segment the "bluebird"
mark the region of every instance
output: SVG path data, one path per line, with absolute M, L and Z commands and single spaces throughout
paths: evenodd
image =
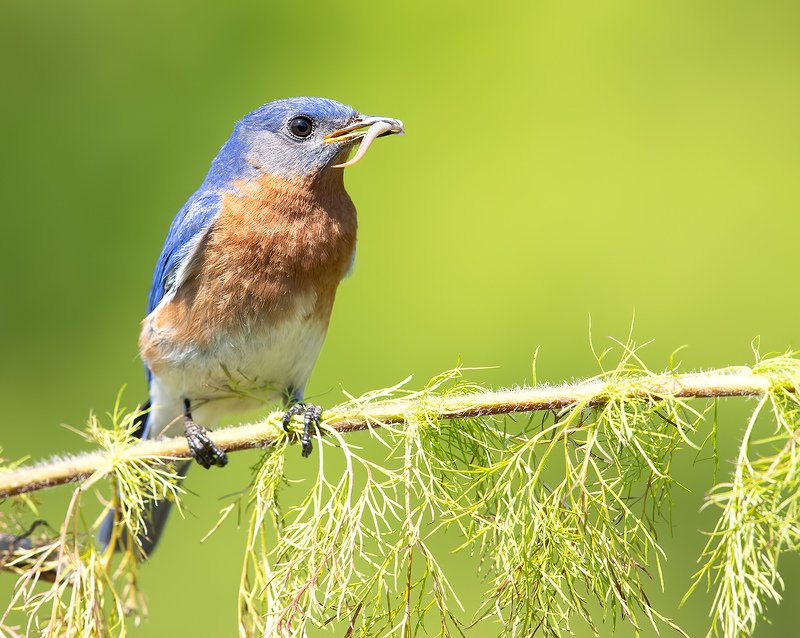
M 287 408 L 283 421 L 286 430 L 293 416 L 303 414 L 302 453 L 306 457 L 312 451 L 311 434 L 321 418 L 321 407 L 303 402 L 304 390 L 325 337 L 338 285 L 353 267 L 356 245 L 356 209 L 344 186 L 342 169 L 359 161 L 377 137 L 404 133 L 402 121 L 385 117 L 366 116 L 338 102 L 318 97 L 299 97 L 270 102 L 245 115 L 217 155 L 203 183 L 174 217 L 155 270 L 138 345 L 149 384 L 149 401 L 144 405 L 138 434 L 145 439 L 184 433 L 194 459 L 205 468 L 227 464 L 227 456 L 209 439 L 207 430 L 228 414 L 252 411 L 267 402 L 283 401 Z M 168 500 L 152 504 L 146 534 L 140 539 L 145 555 L 151 554 L 163 529 L 170 506 Z M 110 510 L 99 532 L 100 543 L 107 546 L 112 537 L 115 513 Z M 191 463 L 185 463 L 178 469 L 183 476 Z

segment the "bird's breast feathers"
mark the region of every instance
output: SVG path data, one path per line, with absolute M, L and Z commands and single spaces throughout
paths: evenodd
M 180 280 L 143 322 L 140 344 L 141 356 L 154 375 L 163 381 L 170 376 L 175 386 L 196 386 L 199 382 L 211 388 L 231 375 L 250 384 L 275 384 L 281 390 L 304 385 L 324 339 L 338 283 L 347 272 L 355 250 L 356 220 L 354 205 L 340 184 L 287 179 L 265 176 L 233 184 L 234 188 L 221 194 L 220 212 L 180 267 Z

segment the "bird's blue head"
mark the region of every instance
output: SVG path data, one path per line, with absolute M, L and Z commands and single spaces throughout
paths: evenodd
M 290 179 L 298 177 L 314 177 L 328 169 L 338 170 L 359 160 L 376 137 L 403 133 L 403 123 L 396 119 L 362 115 L 350 107 L 330 99 L 315 97 L 297 97 L 270 102 L 249 113 L 237 123 L 233 133 L 215 161 L 209 178 L 216 182 L 224 175 L 237 178 L 266 173 Z M 359 150 L 352 160 L 346 161 L 349 153 L 360 140 Z

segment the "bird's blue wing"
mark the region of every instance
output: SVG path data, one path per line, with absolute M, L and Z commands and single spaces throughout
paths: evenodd
M 176 274 L 187 259 L 192 259 L 194 249 L 219 213 L 220 203 L 220 196 L 216 190 L 210 191 L 201 189 L 193 195 L 179 211 L 173 221 L 160 256 L 156 265 L 146 311 L 148 315 L 154 310 L 171 287 L 179 283 L 175 281 Z

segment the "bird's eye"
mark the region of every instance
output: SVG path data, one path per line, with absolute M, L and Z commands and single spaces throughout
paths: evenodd
M 305 116 L 297 116 L 288 121 L 288 129 L 293 136 L 300 138 L 306 138 L 313 132 L 313 123 L 311 119 Z

